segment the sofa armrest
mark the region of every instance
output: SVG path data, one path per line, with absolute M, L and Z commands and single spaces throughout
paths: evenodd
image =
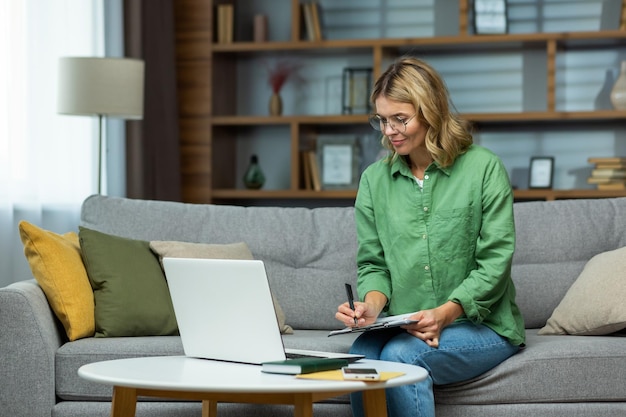
M 50 308 L 44 293 L 35 280 L 19 281 L 0 289 L 0 372 L 0 407 L 3 415 L 18 417 L 34 416 L 49 417 L 56 401 L 55 394 L 55 352 L 65 341 L 65 336 L 61 325 Z

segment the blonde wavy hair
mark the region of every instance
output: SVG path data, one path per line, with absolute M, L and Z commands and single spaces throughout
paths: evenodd
M 381 96 L 393 101 L 412 104 L 416 111 L 418 120 L 427 126 L 427 132 L 425 142 L 427 149 L 438 164 L 443 167 L 451 165 L 459 155 L 465 152 L 474 141 L 468 124 L 449 109 L 454 107 L 450 100 L 447 88 L 442 78 L 430 65 L 416 58 L 410 57 L 402 57 L 392 64 L 378 79 L 374 85 L 370 99 L 375 108 L 375 100 Z M 391 161 L 395 160 L 398 156 L 387 136 L 383 136 L 382 141 L 383 146 L 392 152 Z

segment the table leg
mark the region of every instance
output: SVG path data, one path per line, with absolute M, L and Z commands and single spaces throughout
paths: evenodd
M 217 401 L 206 400 L 202 400 L 202 417 L 217 417 Z
M 313 417 L 313 406 L 312 395 L 303 393 L 301 394 L 296 394 L 294 404 L 294 417 Z
M 387 411 L 385 389 L 380 389 L 378 390 L 367 390 L 362 392 L 364 412 L 366 417 L 387 417 Z
M 114 386 L 113 389 L 113 393 L 111 413 L 111 417 L 135 417 L 137 397 L 137 391 L 133 388 Z

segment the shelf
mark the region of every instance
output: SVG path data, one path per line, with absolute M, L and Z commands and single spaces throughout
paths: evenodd
M 592 122 L 622 121 L 626 120 L 626 111 L 610 110 L 600 110 L 596 111 L 579 111 L 565 112 L 555 111 L 533 112 L 505 113 L 465 113 L 460 116 L 470 121 L 480 123 L 499 123 L 508 122 L 513 123 L 540 122 L 544 122 L 548 123 L 553 122 L 583 123 Z
M 304 115 L 300 116 L 216 116 L 212 118 L 213 125 L 226 126 L 251 125 L 289 125 L 293 123 L 302 124 L 318 125 L 331 124 L 368 124 L 368 115 L 325 115 L 321 116 L 313 115 Z
M 299 190 L 295 191 L 289 190 L 239 190 L 215 189 L 212 193 L 215 199 L 245 200 L 250 199 L 318 199 L 322 198 L 329 199 L 354 199 L 356 196 L 356 190 L 331 190 L 319 191 Z M 561 199 L 576 199 L 599 198 L 626 197 L 626 190 L 607 190 L 585 189 L 557 190 L 555 189 L 527 189 L 523 190 L 514 190 L 514 199 L 519 201 L 528 200 L 544 200 L 549 201 Z
M 412 47 L 419 46 L 433 49 L 450 51 L 457 50 L 466 50 L 468 46 L 480 46 L 492 49 L 498 49 L 504 47 L 517 47 L 554 42 L 567 46 L 605 46 L 609 47 L 626 43 L 626 31 L 614 30 L 610 31 L 584 32 L 515 34 L 499 35 L 473 35 L 443 36 L 416 38 L 377 39 L 337 40 L 307 41 L 279 41 L 258 43 L 254 42 L 235 42 L 228 44 L 213 43 L 211 47 L 214 53 L 225 53 L 295 51 L 302 50 L 308 51 L 317 49 L 324 50 L 337 49 L 341 50 Z
M 493 123 L 560 122 L 565 121 L 575 123 L 618 121 L 626 121 L 626 111 L 610 110 L 600 110 L 598 111 L 587 111 L 561 112 L 557 111 L 504 113 L 464 113 L 460 116 L 469 121 L 479 123 Z M 217 126 L 264 125 L 289 125 L 294 123 L 304 125 L 348 124 L 368 124 L 368 115 L 293 115 L 291 116 L 216 116 L 212 117 L 212 123 Z
M 582 199 L 603 198 L 626 197 L 626 190 L 607 190 L 587 189 L 569 190 L 547 189 L 528 189 L 526 190 L 514 190 L 514 198 L 517 200 L 545 200 L 549 201 L 561 199 Z
M 214 189 L 212 193 L 215 199 L 233 199 L 237 200 L 254 199 L 318 199 L 322 198 L 329 199 L 354 199 L 356 196 L 356 190 L 325 190 L 321 191 L 305 190 L 299 190 L 295 191 L 289 190 L 242 190 Z

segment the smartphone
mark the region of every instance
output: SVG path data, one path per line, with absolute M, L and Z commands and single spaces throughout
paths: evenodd
M 372 368 L 357 368 L 343 367 L 342 370 L 343 378 L 347 380 L 359 380 L 376 381 L 380 379 L 379 373 L 376 369 Z

